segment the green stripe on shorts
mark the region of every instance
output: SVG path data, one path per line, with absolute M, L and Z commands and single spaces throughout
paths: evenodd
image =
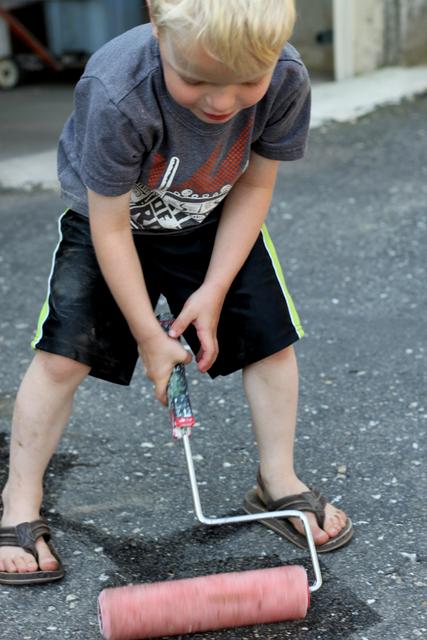
M 37 326 L 36 333 L 31 343 L 31 348 L 35 349 L 37 344 L 42 336 L 42 330 L 43 324 L 48 315 L 49 310 L 48 301 L 48 297 L 46 297 L 39 315 Z
M 43 326 L 44 322 L 48 316 L 49 312 L 49 306 L 50 284 L 52 276 L 55 263 L 55 258 L 62 239 L 61 223 L 62 219 L 69 210 L 68 207 L 62 214 L 59 218 L 58 223 L 59 239 L 56 247 L 53 254 L 52 261 L 51 269 L 48 281 L 48 290 L 47 295 L 40 312 L 37 325 L 36 334 L 31 342 L 31 346 L 34 350 L 36 348 L 38 343 L 42 337 L 43 330 Z
M 287 287 L 282 269 L 273 243 L 271 237 L 265 224 L 263 224 L 261 230 L 264 243 L 273 265 L 276 275 L 281 287 L 288 308 L 292 323 L 299 338 L 304 337 L 304 331 L 301 324 L 300 319 L 291 296 Z

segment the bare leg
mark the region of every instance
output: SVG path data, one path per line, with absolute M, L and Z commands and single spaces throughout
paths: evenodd
M 17 396 L 12 424 L 9 477 L 2 493 L 3 511 L 1 526 L 14 526 L 22 522 L 32 521 L 39 518 L 43 494 L 43 477 L 48 464 L 58 444 L 71 411 L 75 390 L 89 371 L 89 367 L 64 357 L 44 352 L 37 351 L 24 377 Z M 34 557 L 17 547 L 0 547 L 0 571 L 18 572 L 37 571 L 37 563 Z M 44 540 L 37 540 L 40 569 L 52 570 L 58 567 Z
M 245 368 L 243 375 L 244 386 L 250 407 L 260 456 L 260 471 L 267 490 L 272 499 L 279 499 L 286 496 L 307 491 L 307 486 L 297 478 L 294 468 L 294 441 L 296 425 L 298 394 L 298 371 L 294 349 L 290 347 Z M 326 514 L 324 530 L 319 528 L 313 514 L 308 515 L 315 543 L 319 545 L 325 543 L 329 538 L 337 535 L 345 524 L 346 518 L 344 513 L 329 503 L 325 508 Z M 297 530 L 303 533 L 303 527 L 299 519 L 291 519 Z

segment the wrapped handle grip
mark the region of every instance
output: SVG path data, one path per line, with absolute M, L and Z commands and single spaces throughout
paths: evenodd
M 167 388 L 167 396 L 173 436 L 176 439 L 180 439 L 185 435 L 191 435 L 191 430 L 195 423 L 195 419 L 192 410 L 189 396 L 184 364 L 180 363 L 175 366 L 170 377 Z M 174 320 L 173 316 L 165 313 L 158 317 L 160 324 L 167 333 Z

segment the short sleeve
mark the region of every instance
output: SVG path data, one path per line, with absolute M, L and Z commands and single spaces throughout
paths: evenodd
M 80 178 L 86 186 L 100 195 L 112 196 L 121 195 L 130 190 L 140 174 L 142 157 L 144 153 L 142 139 L 129 119 L 108 96 L 102 82 L 92 77 L 83 77 L 76 86 L 75 95 L 75 140 L 78 157 Z
M 287 72 L 282 74 L 281 81 L 275 95 L 268 118 L 261 134 L 253 144 L 252 149 L 261 156 L 276 160 L 295 160 L 303 157 L 306 146 L 310 121 L 311 99 L 310 83 L 308 73 L 303 64 L 293 62 L 290 70 L 288 65 Z

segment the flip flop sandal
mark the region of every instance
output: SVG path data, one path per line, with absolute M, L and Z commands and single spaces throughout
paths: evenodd
M 4 527 L 0 528 L 0 546 L 13 546 L 20 547 L 33 555 L 38 563 L 38 553 L 35 544 L 38 539 L 42 537 L 48 545 L 52 554 L 58 562 L 59 566 L 56 570 L 48 571 L 39 570 L 34 572 L 18 573 L 0 572 L 0 584 L 19 585 L 24 585 L 45 583 L 58 580 L 64 577 L 65 573 L 63 566 L 50 540 L 51 536 L 50 528 L 44 519 L 40 519 L 32 522 L 25 522 L 13 527 Z
M 309 491 L 298 494 L 290 495 L 278 500 L 271 500 L 265 490 L 262 478 L 258 472 L 257 482 L 259 487 L 250 490 L 245 496 L 244 505 L 245 511 L 250 514 L 291 509 L 314 513 L 319 527 L 323 528 L 325 517 L 325 507 L 327 500 L 319 491 L 313 488 Z M 265 525 L 300 548 L 308 549 L 308 544 L 305 535 L 299 533 L 288 519 L 284 518 L 260 520 Z M 347 518 L 345 525 L 339 534 L 325 543 L 316 546 L 317 553 L 329 552 L 345 545 L 351 540 L 354 532 L 351 520 Z

